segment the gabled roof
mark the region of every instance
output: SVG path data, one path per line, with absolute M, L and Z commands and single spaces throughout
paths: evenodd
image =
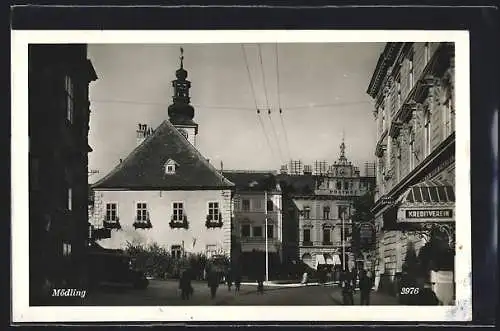
M 231 188 L 234 184 L 221 175 L 219 171 L 207 161 L 191 143 L 183 137 L 169 121 L 163 121 L 159 127 L 138 146 L 118 165 L 106 176 L 92 186 L 96 189 L 120 189 L 143 190 L 197 190 Z M 175 160 L 178 164 L 175 174 L 166 174 L 164 166 L 169 159 Z
M 274 191 L 278 188 L 276 186 L 277 182 L 273 171 L 258 171 L 231 170 L 222 172 L 225 177 L 235 184 L 236 190 L 245 191 Z

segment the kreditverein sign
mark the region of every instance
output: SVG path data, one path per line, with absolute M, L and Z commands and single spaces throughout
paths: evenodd
M 453 218 L 453 209 L 406 209 L 405 211 L 405 215 L 407 219 L 417 219 L 424 218 L 422 219 L 437 218 L 442 218 L 446 219 L 449 218 Z

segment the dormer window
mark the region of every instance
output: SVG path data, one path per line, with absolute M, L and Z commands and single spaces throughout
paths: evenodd
M 170 175 L 171 174 L 175 174 L 176 172 L 177 167 L 179 166 L 178 163 L 171 159 L 169 159 L 165 164 L 165 173 Z

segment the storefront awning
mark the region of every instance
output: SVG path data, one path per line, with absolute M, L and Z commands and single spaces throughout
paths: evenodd
M 340 265 L 341 263 L 341 261 L 339 255 L 334 255 L 333 258 L 333 264 L 336 265 Z
M 450 183 L 443 181 L 431 180 L 427 180 L 411 186 L 396 202 L 399 207 L 397 215 L 397 222 L 452 222 L 454 218 L 455 197 L 454 188 Z
M 322 265 L 326 264 L 326 262 L 324 256 L 321 254 L 317 254 L 316 257 L 316 265 Z

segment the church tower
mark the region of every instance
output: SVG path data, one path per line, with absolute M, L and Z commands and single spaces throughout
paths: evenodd
M 194 115 L 194 108 L 190 104 L 189 90 L 191 86 L 191 82 L 186 79 L 188 75 L 187 71 L 183 67 L 183 48 L 181 48 L 180 67 L 176 72 L 176 79 L 171 82 L 174 90 L 173 103 L 168 108 L 169 120 L 190 143 L 194 146 L 196 146 L 196 136 L 198 132 L 198 124 L 193 121 Z

